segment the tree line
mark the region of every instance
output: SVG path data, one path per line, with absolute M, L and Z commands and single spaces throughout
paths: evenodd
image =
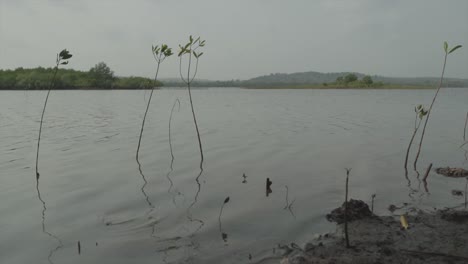
M 53 89 L 148 89 L 152 88 L 154 81 L 149 78 L 139 77 L 119 77 L 115 76 L 113 71 L 103 62 L 99 62 L 88 71 L 81 71 L 70 69 L 59 69 L 55 80 Z M 40 67 L 29 69 L 20 68 L 12 70 L 0 70 L 0 89 L 5 90 L 37 90 L 48 89 L 51 83 L 51 79 L 55 68 L 46 68 Z M 162 86 L 162 82 L 156 82 L 156 86 Z

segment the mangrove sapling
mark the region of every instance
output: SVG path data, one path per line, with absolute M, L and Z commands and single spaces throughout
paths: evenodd
M 56 56 L 56 64 L 54 68 L 54 71 L 53 76 L 50 82 L 49 87 L 44 103 L 41 117 L 39 130 L 37 146 L 36 163 L 36 175 L 37 185 L 40 175 L 38 169 L 38 165 L 39 153 L 41 136 L 43 121 L 44 115 L 46 108 L 51 89 L 55 86 L 55 83 L 58 70 L 60 65 L 67 65 L 69 61 L 67 60 L 72 57 L 72 53 L 71 55 L 68 50 L 64 49 Z
M 39 187 L 39 182 L 40 174 L 38 168 L 38 164 L 40 145 L 41 136 L 43 121 L 44 116 L 47 104 L 51 89 L 54 88 L 58 70 L 60 65 L 64 65 L 68 64 L 68 60 L 72 57 L 68 50 L 64 49 L 56 56 L 56 63 L 53 75 L 50 81 L 48 91 L 45 99 L 41 116 L 38 138 L 36 158 L 36 165 L 35 169 L 36 175 L 36 189 L 38 198 L 42 204 L 42 232 L 57 241 L 58 245 L 53 249 L 49 252 L 48 259 L 49 263 L 53 263 L 52 261 L 52 257 L 56 251 L 63 247 L 63 244 L 61 239 L 47 230 L 45 221 L 46 217 L 46 213 L 47 209 L 45 201 L 42 199 Z
M 445 53 L 444 60 L 441 77 L 440 80 L 439 85 L 433 98 L 429 108 L 427 112 L 427 116 L 424 124 L 421 136 L 417 153 L 415 159 L 413 166 L 414 164 L 414 168 L 416 171 L 417 163 L 420 154 L 423 141 L 428 121 L 434 104 L 438 94 L 442 86 L 445 69 L 448 55 L 458 49 L 462 47 L 461 45 L 457 45 L 451 49 L 449 51 L 448 47 L 448 43 L 444 41 L 444 51 Z
M 418 105 L 414 110 L 416 114 L 414 128 L 412 136 L 407 149 L 404 166 L 406 173 L 407 171 L 407 166 L 410 149 L 413 143 L 415 137 L 419 128 L 424 117 L 425 116 L 427 115 L 428 111 L 426 111 L 422 105 Z
M 171 48 L 169 48 L 166 44 L 162 44 L 160 48 L 157 44 L 156 46 L 152 46 L 152 52 L 153 56 L 157 63 L 157 67 L 155 75 L 153 84 L 147 104 L 142 123 L 140 133 L 137 149 L 136 154 L 136 158 L 138 162 L 139 155 L 139 152 L 141 144 L 142 137 L 145 123 L 154 90 L 154 86 L 156 86 L 157 80 L 158 75 L 161 63 L 168 57 L 172 55 L 173 54 Z
M 192 36 L 189 36 L 189 42 L 184 45 L 179 45 L 180 49 L 178 55 L 180 59 L 179 66 L 179 70 L 180 76 L 183 82 L 187 85 L 192 114 L 196 130 L 199 146 L 201 158 L 200 165 L 200 170 L 203 171 L 203 164 L 204 158 L 202 144 L 201 140 L 198 126 L 196 116 L 194 109 L 193 104 L 191 93 L 191 85 L 197 73 L 198 69 L 198 63 L 199 59 L 203 54 L 203 52 L 197 52 L 197 50 L 205 45 L 205 40 L 201 40 L 199 36 L 195 41 Z M 182 71 L 182 59 L 184 55 L 188 55 L 187 76 L 188 77 L 184 77 Z M 191 70 L 192 62 L 192 58 L 196 59 L 195 60 L 195 69 L 192 75 Z
M 345 196 L 345 206 L 344 225 L 345 238 L 346 244 L 346 248 L 350 248 L 349 238 L 348 229 L 348 192 L 349 174 L 352 168 L 346 168 L 346 177 Z

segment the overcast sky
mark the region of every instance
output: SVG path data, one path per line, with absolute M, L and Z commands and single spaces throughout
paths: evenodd
M 186 42 L 189 35 L 200 36 L 207 41 L 201 61 L 198 78 L 211 79 L 246 79 L 271 73 L 286 73 L 310 71 L 329 72 L 350 71 L 389 76 L 438 76 L 441 70 L 443 57 L 442 41 L 447 40 L 450 46 L 461 43 L 464 47 L 449 57 L 446 74 L 450 77 L 468 78 L 468 0 L 462 0 L 248 0 L 30 0 L 0 0 L 0 68 L 4 69 L 20 67 L 53 66 L 55 62 L 55 54 L 65 47 L 74 55 L 68 67 L 87 71 L 98 62 L 105 61 L 118 76 L 153 76 L 155 63 L 151 53 L 151 44 L 167 43 L 177 51 L 178 44 Z M 174 55 L 162 64 L 160 77 L 178 77 L 178 59 Z

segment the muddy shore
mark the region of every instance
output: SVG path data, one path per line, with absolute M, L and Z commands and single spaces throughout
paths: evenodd
M 407 209 L 403 212 L 397 212 L 390 216 L 378 216 L 366 213 L 348 223 L 350 244 L 352 248 L 346 248 L 343 231 L 343 223 L 337 224 L 336 232 L 320 235 L 301 247 L 294 244 L 283 246 L 283 256 L 274 262 L 264 262 L 268 263 L 295 264 L 314 264 L 383 263 L 455 263 L 468 263 L 468 211 L 462 207 L 458 209 L 435 210 L 431 212 L 414 209 Z M 408 229 L 402 228 L 400 216 L 404 215 L 409 225 Z M 333 211 L 339 214 L 340 207 Z M 333 212 L 326 217 L 335 217 Z

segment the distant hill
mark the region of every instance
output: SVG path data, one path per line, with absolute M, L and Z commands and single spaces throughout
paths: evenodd
M 341 72 L 325 73 L 310 71 L 311 72 L 285 73 L 277 73 L 261 76 L 246 80 L 213 81 L 204 79 L 195 79 L 191 87 L 245 87 L 250 88 L 263 87 L 269 87 L 273 88 L 277 87 L 296 86 L 318 85 L 334 83 L 338 77 L 343 77 L 351 73 L 356 75 L 360 80 L 367 74 L 352 72 Z M 399 77 L 388 77 L 375 75 L 371 76 L 374 82 L 389 85 L 426 86 L 437 86 L 440 78 L 434 77 L 413 77 L 409 78 Z M 444 87 L 468 87 L 468 79 L 450 78 L 444 78 Z M 161 79 L 165 87 L 184 87 L 185 85 L 179 78 L 167 78 L 165 79 Z
M 253 78 L 248 80 L 242 81 L 242 84 L 248 86 L 274 86 L 297 85 L 318 84 L 335 82 L 338 77 L 342 77 L 348 74 L 353 73 L 360 79 L 365 76 L 365 74 L 353 72 L 346 72 L 324 73 L 311 71 L 309 72 L 289 73 L 291 74 L 283 73 L 277 73 Z M 414 77 L 410 78 L 396 77 L 387 77 L 375 75 L 371 76 L 374 82 L 381 82 L 387 84 L 412 85 L 417 85 L 426 86 L 437 85 L 439 81 L 439 78 L 433 77 Z M 468 87 L 468 79 L 444 78 L 444 86 L 453 87 Z

